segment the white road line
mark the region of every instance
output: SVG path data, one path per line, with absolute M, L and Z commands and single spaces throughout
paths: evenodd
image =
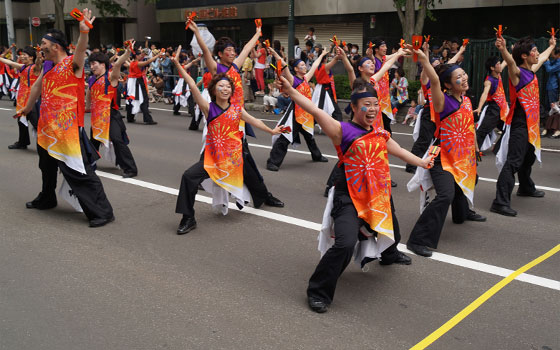
M 555 192 L 560 192 L 560 188 L 556 188 L 544 186 L 534 186 L 539 189 L 544 190 Z M 288 149 L 288 152 L 296 153 L 300 154 L 311 155 L 310 152 L 292 149 Z M 259 144 L 249 143 L 251 147 L 271 149 L 271 146 L 263 145 Z M 487 182 L 497 183 L 497 179 L 487 178 L 483 177 L 479 177 L 479 180 Z M 388 165 L 394 168 L 405 169 L 406 167 L 401 165 L 393 164 Z M 326 154 L 322 154 L 327 158 L 335 159 L 339 160 L 337 156 Z M 520 184 L 516 182 L 517 187 Z
M 498 276 L 505 277 L 515 271 L 492 265 L 486 264 L 441 253 L 434 252 L 430 259 Z M 288 216 L 250 207 L 245 207 L 242 212 L 297 226 L 315 231 L 321 230 L 321 224 L 306 220 Z M 121 182 L 177 196 L 179 190 L 172 188 L 136 179 L 125 179 L 120 176 L 101 171 L 95 171 L 99 176 Z M 560 281 L 558 281 L 524 273 L 517 277 L 516 280 L 551 289 L 560 291 Z M 208 204 L 212 204 L 212 198 L 196 194 L 196 200 Z M 239 210 L 234 203 L 229 203 L 229 210 Z M 409 252 L 404 244 L 399 244 L 398 249 Z

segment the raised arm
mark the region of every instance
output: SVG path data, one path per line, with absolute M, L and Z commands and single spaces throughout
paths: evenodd
M 459 59 L 464 53 L 466 49 L 466 47 L 462 45 L 461 45 L 458 51 L 453 57 L 454 58 L 449 59 L 447 63 L 450 64 L 456 64 Z
M 204 98 L 197 87 L 197 84 L 181 65 L 179 61 L 179 57 L 181 50 L 181 46 L 179 46 L 175 55 L 172 60 L 179 74 L 185 81 L 188 85 L 190 89 L 192 95 L 195 102 L 201 109 L 204 115 L 207 116 L 209 109 L 209 105 L 208 101 Z
M 74 72 L 77 78 L 81 78 L 82 77 L 89 37 L 89 28 L 86 24 L 86 21 L 92 24 L 96 18 L 91 16 L 92 11 L 86 8 L 82 11 L 83 15 L 83 19 L 79 23 L 79 29 L 80 33 L 76 47 L 74 51 L 73 60 Z
M 508 67 L 508 73 L 511 83 L 515 86 L 519 85 L 520 75 L 520 70 L 513 58 L 511 54 L 508 52 L 505 39 L 498 37 L 495 44 L 501 54 L 503 58 L 507 63 Z
M 344 53 L 344 52 L 341 53 L 342 50 L 339 48 L 337 48 L 337 55 L 340 55 L 344 66 L 347 72 L 350 88 L 353 84 L 356 78 L 356 77 L 353 66 L 352 65 L 348 58 Z
M 240 54 L 235 59 L 233 62 L 237 67 L 240 67 L 251 52 L 254 48 L 261 34 L 261 27 L 257 27 L 254 35 L 251 39 L 243 48 Z
M 142 68 L 147 66 L 149 65 L 156 60 L 164 56 L 166 54 L 163 52 L 161 52 L 157 55 L 155 55 L 150 58 L 149 59 L 144 61 L 138 62 L 138 67 Z
M 321 54 L 315 61 L 309 70 L 305 75 L 306 80 L 309 81 L 312 79 L 315 72 L 318 68 L 324 56 L 328 54 L 328 53 L 325 49 Z
M 306 111 L 314 116 L 317 123 L 321 126 L 322 130 L 332 141 L 334 145 L 340 145 L 342 138 L 342 129 L 341 124 L 321 109 L 318 108 L 312 101 L 301 94 L 295 89 L 292 86 L 287 79 L 281 76 L 280 81 L 277 83 L 282 90 L 283 91 L 290 95 L 294 103 L 298 105 Z
M 0 62 L 5 63 L 3 64 L 9 65 L 9 66 L 18 70 L 19 70 L 25 65 L 2 57 L 0 57 Z
M 270 129 L 263 121 L 254 117 L 247 113 L 247 112 L 243 107 L 242 112 L 241 119 L 253 126 L 272 135 L 277 135 L 281 133 L 281 129 L 282 129 L 280 125 L 276 126 L 274 129 Z
M 374 81 L 379 81 L 383 76 L 384 74 L 390 70 L 392 66 L 399 57 L 403 56 L 408 52 L 401 48 L 396 52 L 398 53 L 393 54 L 390 59 L 385 61 L 385 62 L 382 66 L 372 77 L 376 80 Z
M 439 77 L 430 63 L 428 58 L 423 51 L 419 50 L 413 50 L 418 56 L 418 60 L 423 66 L 423 70 L 430 81 L 431 86 L 432 102 L 434 108 L 434 112 L 440 113 L 439 112 L 443 111 L 444 106 L 445 102 L 445 98 L 441 88 Z
M 109 77 L 112 86 L 117 86 L 120 78 L 121 68 L 123 64 L 127 61 L 130 56 L 131 52 L 129 48 L 127 47 L 124 54 L 120 56 L 114 64 L 113 64 L 111 73 Z M 131 39 L 132 45 L 130 46 L 134 46 L 134 40 Z
M 282 74 L 293 86 L 293 80 L 294 82 L 293 76 L 290 71 L 290 70 L 287 66 L 287 65 L 282 58 L 274 49 L 270 48 L 269 47 L 268 51 L 276 60 L 277 67 L 279 64 L 283 66 L 281 67 L 287 67 L 283 69 L 282 70 Z
M 547 61 L 550 55 L 554 50 L 556 46 L 556 39 L 555 37 L 551 37 L 549 41 L 549 47 L 543 52 L 539 55 L 539 58 L 537 64 L 533 65 L 531 68 L 533 72 L 537 72 L 543 64 L 543 63 Z
M 188 24 L 188 28 L 193 32 L 200 47 L 203 53 L 203 58 L 206 66 L 211 74 L 215 75 L 217 71 L 217 64 L 211 52 L 206 45 L 195 22 L 191 21 L 185 23 Z
M 35 61 L 35 64 L 33 68 L 33 74 L 38 76 L 41 72 L 42 71 L 43 59 L 42 55 L 40 51 L 38 51 L 37 54 Z
M 327 74 L 330 74 L 331 69 L 332 69 L 337 62 L 342 58 L 337 54 L 338 55 L 335 55 L 333 59 L 325 64 L 325 70 Z

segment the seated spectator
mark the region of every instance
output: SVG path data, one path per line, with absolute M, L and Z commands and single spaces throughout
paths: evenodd
M 275 109 L 280 92 L 276 87 L 274 83 L 269 83 L 268 85 L 269 93 L 263 97 L 264 100 L 265 112 L 270 113 Z
M 552 133 L 551 137 L 556 139 L 560 137 L 560 102 L 551 103 L 551 107 L 548 118 L 546 120 L 545 125 L 545 129 L 543 132 L 543 137 L 548 133 Z
M 418 114 L 417 109 L 418 105 L 417 105 L 416 101 L 412 100 L 410 104 L 411 104 L 411 107 L 408 109 L 407 114 L 402 124 L 407 124 L 407 123 L 410 119 L 411 121 L 409 125 L 413 127 L 416 120 Z
M 149 102 L 155 102 L 155 95 L 161 96 L 163 95 L 165 83 L 163 78 L 163 74 L 160 73 L 155 75 L 151 78 L 148 91 L 149 97 Z
M 277 108 L 275 109 L 275 113 L 278 114 L 285 112 L 288 107 L 292 101 L 288 94 L 284 93 L 281 93 L 277 98 Z

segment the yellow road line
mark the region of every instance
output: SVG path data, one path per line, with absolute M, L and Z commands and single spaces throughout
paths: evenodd
M 435 331 L 411 348 L 410 350 L 420 350 L 424 349 L 450 330 L 495 294 L 516 278 L 516 277 L 532 268 L 552 256 L 560 250 L 560 244 L 549 251 L 515 271 L 495 285 L 474 301 L 451 319 Z

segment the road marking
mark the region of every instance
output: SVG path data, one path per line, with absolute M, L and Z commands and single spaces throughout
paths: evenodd
M 430 259 L 474 270 L 503 277 L 510 275 L 514 271 L 512 270 L 478 262 L 441 253 L 435 252 Z M 244 207 L 242 212 L 297 226 L 319 232 L 322 224 L 289 216 L 251 207 Z M 99 176 L 121 182 L 177 196 L 179 191 L 176 189 L 132 178 L 122 178 L 122 176 L 100 171 L 95 171 Z M 560 282 L 554 280 L 522 273 L 514 279 L 535 285 L 560 291 Z M 203 203 L 212 204 L 212 198 L 198 194 L 197 193 L 196 200 Z M 229 210 L 239 210 L 234 203 L 229 203 Z M 399 244 L 398 247 L 401 251 L 405 251 L 409 252 L 404 244 Z
M 439 328 L 409 350 L 423 350 L 446 333 L 493 296 L 512 281 L 518 276 L 544 261 L 560 251 L 560 244 L 546 253 L 520 268 L 506 277 L 483 294 L 460 312 Z
M 545 186 L 534 186 L 539 189 L 544 190 L 555 192 L 560 192 L 560 188 L 549 187 Z M 303 151 L 295 149 L 288 149 L 288 152 L 296 153 L 300 154 L 311 155 L 311 153 L 307 151 Z M 258 148 L 271 149 L 271 146 L 251 143 L 249 143 L 250 146 Z M 498 179 L 487 178 L 483 177 L 479 177 L 479 180 L 487 182 L 496 183 Z M 389 166 L 394 168 L 405 169 L 406 167 L 401 165 L 393 164 L 389 164 Z M 339 160 L 337 156 L 326 154 L 322 154 L 327 158 L 335 159 Z M 516 181 L 515 185 L 520 185 Z

